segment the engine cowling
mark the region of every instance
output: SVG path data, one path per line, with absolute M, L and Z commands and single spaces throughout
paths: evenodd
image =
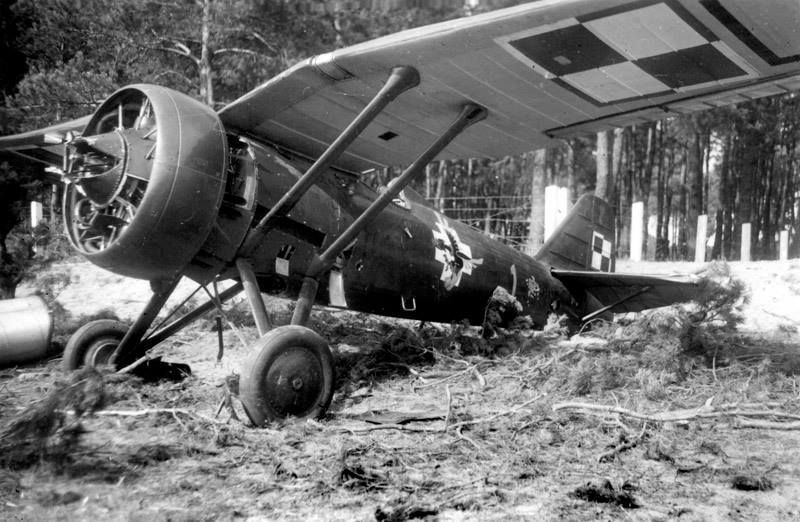
M 64 215 L 68 236 L 74 247 L 95 264 L 122 275 L 151 280 L 171 278 L 184 269 L 203 245 L 215 221 L 223 197 L 227 167 L 227 140 L 223 125 L 212 109 L 185 95 L 167 88 L 150 85 L 135 85 L 118 90 L 102 104 L 92 117 L 81 137 L 67 142 L 64 170 L 68 183 L 64 198 Z

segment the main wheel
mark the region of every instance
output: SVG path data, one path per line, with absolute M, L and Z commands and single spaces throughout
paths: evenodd
M 263 426 L 267 421 L 295 417 L 321 417 L 326 411 L 333 395 L 334 377 L 333 357 L 325 340 L 313 331 L 302 326 L 290 325 L 275 328 L 257 341 L 254 355 L 242 372 L 240 387 L 240 396 L 248 416 L 256 426 Z
M 84 366 L 96 366 L 108 363 L 109 359 L 127 332 L 128 326 L 116 320 L 103 319 L 89 322 L 78 329 L 70 338 L 65 348 L 62 360 L 62 366 L 65 371 L 71 371 Z

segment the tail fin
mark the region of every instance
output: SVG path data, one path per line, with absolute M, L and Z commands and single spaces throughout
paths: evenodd
M 611 206 L 601 198 L 588 194 L 579 199 L 558 227 L 535 256 L 536 260 L 557 268 L 569 270 L 594 270 L 613 272 L 615 264 L 614 249 L 614 229 L 613 212 Z

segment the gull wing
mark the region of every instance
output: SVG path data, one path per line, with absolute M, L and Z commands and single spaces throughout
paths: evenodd
M 311 58 L 260 86 L 220 111 L 225 126 L 316 158 L 371 99 L 396 65 L 412 65 L 421 74 L 420 86 L 398 96 L 337 161 L 339 167 L 359 172 L 376 166 L 409 164 L 455 117 L 463 103 L 474 102 L 488 108 L 488 117 L 456 138 L 438 158 L 498 157 L 548 146 L 551 140 L 652 120 L 800 89 L 800 1 L 788 0 L 546 0 L 402 32 Z

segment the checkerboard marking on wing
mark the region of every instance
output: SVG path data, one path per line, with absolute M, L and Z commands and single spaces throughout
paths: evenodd
M 595 231 L 594 230 L 592 241 L 592 259 L 591 264 L 592 268 L 602 271 L 609 272 L 611 267 L 611 242 L 605 239 L 603 235 Z
M 596 105 L 602 105 L 689 91 L 758 76 L 756 70 L 679 4 L 670 0 L 657 0 L 600 11 L 589 15 L 566 19 L 496 39 L 507 51 L 545 77 Z

